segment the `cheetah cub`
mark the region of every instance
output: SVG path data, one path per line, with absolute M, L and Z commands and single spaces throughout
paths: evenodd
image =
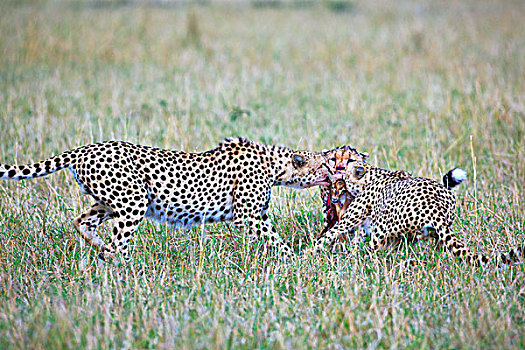
M 291 251 L 274 229 L 267 214 L 272 186 L 303 188 L 328 184 L 324 154 L 305 151 L 296 151 L 283 147 L 264 145 L 242 138 L 230 138 L 222 142 L 214 149 L 201 153 L 193 153 L 148 147 L 121 141 L 111 141 L 87 145 L 30 165 L 10 165 L 0 164 L 0 178 L 10 180 L 29 179 L 47 175 L 66 168 L 71 172 L 83 193 L 91 196 L 95 201 L 92 207 L 73 221 L 74 227 L 86 241 L 101 250 L 101 258 L 108 258 L 119 252 L 125 259 L 129 259 L 129 243 L 140 222 L 146 217 L 178 227 L 190 227 L 194 225 L 224 221 L 233 221 L 234 225 L 246 227 L 258 236 L 265 236 L 274 247 L 289 255 Z M 112 242 L 109 246 L 99 236 L 96 231 L 98 226 L 109 219 L 114 219 Z
M 524 247 L 513 249 L 507 254 L 497 254 L 490 258 L 483 254 L 471 252 L 451 231 L 455 208 L 455 196 L 451 190 L 466 179 L 466 172 L 457 168 L 450 171 L 443 177 L 443 185 L 431 179 L 415 177 L 404 171 L 390 171 L 372 166 L 363 162 L 354 162 L 348 166 L 341 180 L 331 175 L 332 187 L 331 193 L 332 201 L 338 203 L 339 208 L 336 213 L 338 220 L 336 224 L 317 238 L 316 249 L 322 249 L 325 243 L 332 243 L 336 238 L 357 226 L 368 222 L 368 229 L 371 237 L 370 246 L 372 250 L 381 250 L 391 244 L 396 244 L 405 239 L 409 242 L 413 242 L 430 237 L 434 238 L 438 244 L 462 259 L 474 265 L 484 264 L 494 259 L 497 264 L 507 264 L 524 258 Z M 347 195 L 355 192 L 359 195 Z M 346 193 L 346 198 L 340 195 Z

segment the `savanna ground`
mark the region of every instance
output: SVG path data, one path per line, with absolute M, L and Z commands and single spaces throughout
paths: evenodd
M 455 165 L 467 169 L 470 180 L 459 188 L 455 232 L 475 251 L 494 252 L 525 242 L 525 122 L 525 6 L 523 2 L 426 2 L 298 4 L 272 2 L 268 7 L 247 3 L 205 3 L 195 6 L 168 3 L 139 5 L 96 3 L 0 3 L 0 162 L 28 163 L 86 143 L 114 139 L 197 152 L 212 148 L 222 139 L 236 134 L 267 143 L 319 151 L 347 143 L 371 154 L 371 162 L 392 169 L 407 169 L 416 175 L 437 178 Z M 0 348 L 300 348 L 305 347 L 354 348 L 524 348 L 525 294 L 523 265 L 508 269 L 472 268 L 433 248 L 431 241 L 380 254 L 359 253 L 356 257 L 326 252 L 313 259 L 299 254 L 288 264 L 264 252 L 264 242 L 250 242 L 228 223 L 182 231 L 144 221 L 137 235 L 132 267 L 98 266 L 94 250 L 80 251 L 80 239 L 70 221 L 91 203 L 81 195 L 70 174 L 65 171 L 36 181 L 0 183 Z M 271 212 L 275 226 L 300 252 L 321 229 L 321 206 L 317 190 L 274 189 Z M 110 223 L 101 230 L 108 238 Z

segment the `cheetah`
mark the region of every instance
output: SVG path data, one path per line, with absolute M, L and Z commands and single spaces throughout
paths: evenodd
M 328 184 L 324 154 L 305 151 L 296 151 L 283 147 L 260 144 L 244 138 L 237 137 L 224 140 L 215 148 L 202 153 L 189 153 L 134 144 L 122 141 L 109 141 L 87 145 L 30 165 L 10 165 L 0 164 L 0 178 L 10 180 L 30 179 L 47 175 L 66 168 L 71 172 L 82 193 L 91 196 L 95 202 L 90 209 L 73 220 L 73 225 L 86 242 L 99 249 L 101 259 L 105 260 L 118 253 L 126 260 L 130 260 L 129 243 L 143 218 L 148 218 L 177 227 L 187 228 L 200 224 L 228 221 L 239 227 L 246 227 L 253 235 L 267 237 L 270 245 L 287 255 L 291 255 L 291 249 L 281 238 L 271 224 L 267 213 L 272 186 L 285 186 L 295 188 L 304 188 Z M 96 232 L 98 226 L 110 219 L 114 220 L 111 244 L 106 244 Z
M 487 264 L 491 259 L 484 254 L 472 252 L 450 232 L 455 210 L 455 197 L 452 190 L 466 179 L 466 172 L 458 168 L 449 171 L 443 178 L 443 184 L 427 178 L 415 177 L 404 171 L 391 171 L 379 168 L 363 162 L 354 162 L 348 166 L 342 179 L 329 176 L 332 182 L 331 196 L 337 197 L 334 202 L 344 201 L 338 212 L 340 220 L 330 229 L 318 237 L 315 250 L 323 249 L 324 244 L 333 242 L 337 237 L 358 225 L 367 224 L 371 238 L 369 247 L 373 250 L 381 250 L 390 245 L 395 245 L 405 239 L 411 243 L 430 237 L 436 239 L 438 244 L 458 257 L 474 265 Z M 493 257 L 497 264 L 507 264 L 524 259 L 524 247 L 519 247 Z M 357 195 L 347 195 L 358 191 Z

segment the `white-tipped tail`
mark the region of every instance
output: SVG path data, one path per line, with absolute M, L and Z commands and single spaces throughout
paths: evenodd
M 453 169 L 451 174 L 453 179 L 457 182 L 459 183 L 467 179 L 467 174 L 465 170 L 458 168 L 454 168 L 456 169 Z
M 452 189 L 467 179 L 467 172 L 462 169 L 458 168 L 454 168 L 444 175 L 443 180 L 443 185 L 449 189 Z

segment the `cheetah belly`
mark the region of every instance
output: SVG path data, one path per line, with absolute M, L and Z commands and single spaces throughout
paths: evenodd
M 179 227 L 189 228 L 196 225 L 210 223 L 225 221 L 230 221 L 233 217 L 233 209 L 232 198 L 228 198 L 224 203 L 202 203 L 190 201 L 191 205 L 172 200 L 163 202 L 158 199 L 154 199 L 148 206 L 145 216 L 161 223 L 165 223 L 176 228 Z

